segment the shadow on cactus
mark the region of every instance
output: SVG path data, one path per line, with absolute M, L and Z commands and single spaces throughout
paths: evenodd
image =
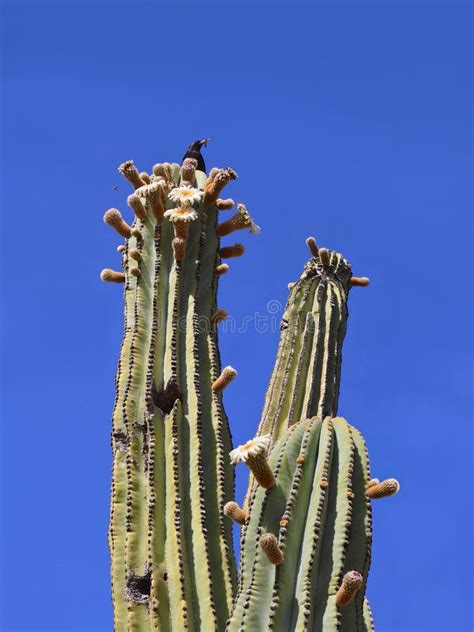
M 139 173 L 131 160 L 118 167 L 134 189 L 127 201 L 135 219 L 129 225 L 117 209 L 108 209 L 103 218 L 124 240 L 117 249 L 121 256 L 120 270 L 103 269 L 101 279 L 124 286 L 125 315 L 123 340 L 115 379 L 116 393 L 112 424 L 113 465 L 109 537 L 115 632 L 190 631 L 196 632 L 333 631 L 353 632 L 375 629 L 365 591 L 370 564 L 372 534 L 371 501 L 398 492 L 398 481 L 371 479 L 366 446 L 360 433 L 337 414 L 342 346 L 346 329 L 348 292 L 352 286 L 367 287 L 369 279 L 354 277 L 344 256 L 317 246 L 312 236 L 306 241 L 312 256 L 298 281 L 289 285 L 290 293 L 281 324 L 281 340 L 256 437 L 234 450 L 221 393 L 238 375 L 231 366 L 221 367 L 216 330 L 228 314 L 216 299 L 219 278 L 230 270 L 227 260 L 245 254 L 242 243 L 221 243 L 221 239 L 237 231 L 260 232 L 244 204 L 220 197 L 224 187 L 237 177 L 232 168 L 213 169 L 206 176 L 201 150 L 206 141 L 195 141 L 181 164 L 155 164 L 151 174 Z M 243 507 L 234 500 L 234 464 L 245 463 L 252 473 Z M 241 526 L 241 556 L 237 573 L 232 544 L 232 520 Z

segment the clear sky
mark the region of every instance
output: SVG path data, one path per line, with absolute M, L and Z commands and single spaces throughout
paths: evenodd
M 129 190 L 115 168 L 129 158 L 148 171 L 156 161 L 178 161 L 190 140 L 210 136 L 207 164 L 234 167 L 240 178 L 227 192 L 245 202 L 263 231 L 259 237 L 243 235 L 248 252 L 222 280 L 219 303 L 239 322 L 285 303 L 288 282 L 297 279 L 308 256 L 303 239 L 313 233 L 321 245 L 341 251 L 352 261 L 354 274 L 371 277 L 371 287 L 351 291 L 349 323 L 344 352 L 340 413 L 366 435 L 374 474 L 380 478 L 395 476 L 402 482 L 399 495 L 376 503 L 374 555 L 368 590 L 379 632 L 466 632 L 473 628 L 470 613 L 472 575 L 471 504 L 471 228 L 470 154 L 471 150 L 471 5 L 457 2 L 196 3 L 85 2 L 77 3 L 2 3 L 3 108 L 2 209 L 2 464 L 2 631 L 111 631 L 107 531 L 111 458 L 109 440 L 115 369 L 122 332 L 122 291 L 98 280 L 102 267 L 118 267 L 117 238 L 102 222 L 103 211 L 114 205 L 125 211 Z M 257 425 L 279 338 L 277 327 L 261 332 L 251 323 L 244 331 L 220 335 L 223 362 L 237 368 L 240 377 L 224 394 L 236 444 L 250 438 Z M 243 498 L 246 468 L 239 470 L 238 499 Z

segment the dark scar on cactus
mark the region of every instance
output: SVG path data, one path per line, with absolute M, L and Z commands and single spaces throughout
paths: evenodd
M 112 436 L 116 451 L 117 450 L 126 452 L 129 444 L 129 439 L 125 432 L 118 430 L 112 432 Z
M 144 575 L 139 575 L 131 571 L 127 576 L 127 580 L 125 590 L 125 599 L 140 604 L 147 604 L 149 603 L 151 588 L 151 569 L 147 568 Z
M 164 414 L 169 414 L 172 410 L 175 403 L 178 400 L 182 401 L 182 395 L 175 380 L 170 379 L 165 388 L 158 389 L 154 383 L 152 386 L 152 390 L 151 395 L 153 402 L 157 408 L 161 409 Z

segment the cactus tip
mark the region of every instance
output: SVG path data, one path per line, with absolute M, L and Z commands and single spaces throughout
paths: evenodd
M 329 265 L 330 259 L 330 254 L 328 249 L 324 248 L 319 248 L 319 255 L 322 265 L 326 266 Z
M 225 264 L 221 264 L 216 267 L 215 271 L 218 276 L 220 276 L 224 274 L 228 271 L 230 267 L 229 265 L 224 263 Z
M 124 221 L 121 214 L 119 210 L 115 208 L 109 208 L 105 213 L 103 217 L 103 221 L 109 226 L 113 228 L 117 233 L 123 237 L 128 238 L 131 234 L 131 229 L 129 225 Z
M 316 242 L 315 238 L 311 236 L 310 236 L 306 239 L 306 243 L 311 254 L 316 259 L 319 255 L 319 249 Z
M 230 384 L 234 380 L 237 375 L 237 371 L 231 366 L 226 366 L 222 371 L 221 375 L 213 382 L 212 387 L 213 392 L 220 392 Z
M 225 320 L 228 316 L 228 313 L 225 309 L 219 308 L 214 311 L 214 312 L 211 317 L 210 321 L 212 325 L 216 325 L 221 322 Z
M 111 269 L 107 268 L 101 271 L 100 276 L 101 280 L 105 282 L 124 283 L 125 281 L 125 275 L 121 272 L 115 271 Z
M 380 483 L 370 485 L 367 489 L 367 494 L 369 498 L 374 499 L 381 498 L 394 495 L 398 493 L 400 486 L 399 482 L 395 478 L 390 478 L 385 480 Z
M 246 522 L 248 515 L 235 501 L 230 501 L 224 505 L 223 511 L 224 515 L 230 518 L 235 522 L 242 525 Z
M 370 282 L 369 278 L 367 277 L 354 277 L 354 276 L 350 278 L 350 285 L 354 287 L 365 287 L 369 286 Z
M 226 258 L 239 257 L 243 255 L 245 251 L 244 245 L 240 243 L 235 243 L 234 245 L 222 247 L 219 252 L 221 258 Z

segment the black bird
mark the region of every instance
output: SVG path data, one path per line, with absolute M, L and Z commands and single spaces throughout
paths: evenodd
M 207 144 L 210 139 L 204 139 L 195 141 L 189 145 L 186 153 L 183 158 L 183 162 L 187 158 L 192 158 L 197 160 L 197 169 L 205 173 L 206 171 L 204 159 L 201 153 L 202 146 L 207 146 Z

